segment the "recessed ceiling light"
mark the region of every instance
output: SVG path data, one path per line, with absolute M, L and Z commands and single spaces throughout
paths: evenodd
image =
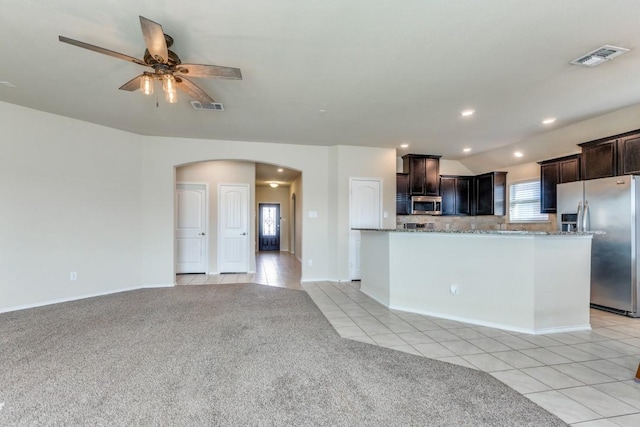
M 463 152 L 467 153 L 473 150 L 471 149 L 473 148 L 467 147 L 465 148 L 463 148 Z
M 523 153 L 519 151 L 515 151 L 517 152 L 514 152 L 514 156 L 519 158 L 523 157 Z
M 556 118 L 547 118 L 542 121 L 542 124 L 551 124 L 555 122 L 556 120 Z
M 399 146 L 402 148 L 408 148 L 409 146 L 409 144 L 405 143 L 404 143 Z
M 276 188 L 277 188 L 279 184 L 277 183 L 271 182 L 273 183 L 268 184 L 271 186 L 269 187 Z
M 461 114 L 463 117 L 467 117 L 473 115 L 475 112 L 476 111 L 472 109 L 468 109 L 461 112 Z
M 277 171 L 278 172 L 280 173 L 283 172 L 283 168 L 278 168 Z

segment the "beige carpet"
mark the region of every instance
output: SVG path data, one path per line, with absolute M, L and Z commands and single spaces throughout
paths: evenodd
M 313 426 L 317 425 L 366 426 L 559 426 L 565 423 L 487 374 L 446 363 L 340 338 L 304 292 L 252 284 L 233 284 L 140 290 L 0 315 L 0 425 L 206 425 Z

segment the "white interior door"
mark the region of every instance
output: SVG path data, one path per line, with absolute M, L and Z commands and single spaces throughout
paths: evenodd
M 382 224 L 381 187 L 381 179 L 351 178 L 350 183 L 350 228 L 380 228 Z M 350 252 L 350 275 L 351 280 L 360 280 L 361 276 L 360 271 L 360 242 L 361 240 L 360 231 L 350 230 L 349 248 Z
M 177 184 L 176 195 L 176 269 L 176 273 L 203 273 L 207 271 L 206 265 L 207 243 L 206 230 L 207 226 L 206 211 L 207 192 L 205 184 Z
M 249 184 L 219 184 L 219 195 L 218 214 L 219 231 L 218 260 L 220 273 L 245 272 L 249 271 Z

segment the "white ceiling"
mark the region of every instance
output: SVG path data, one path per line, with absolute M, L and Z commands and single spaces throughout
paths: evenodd
M 260 163 L 256 163 L 256 174 L 255 179 L 256 185 L 262 186 L 266 186 L 272 183 L 276 183 L 280 186 L 289 186 L 301 175 L 300 171 L 298 171 L 274 165 Z
M 472 153 L 507 153 L 504 147 L 537 140 L 546 132 L 640 103 L 640 0 L 359 0 L 302 1 L 298 0 L 162 0 L 111 0 L 98 5 L 84 0 L 23 0 L 3 2 L 0 17 L 1 81 L 11 82 L 15 88 L 0 85 L 0 100 L 145 135 L 329 145 L 338 144 L 395 148 L 405 141 L 411 145 L 405 152 L 442 155 L 448 159 L 464 159 L 463 146 L 473 147 Z M 141 94 L 117 90 L 121 85 L 140 73 L 144 67 L 59 42 L 58 34 L 140 58 L 145 50 L 137 15 L 159 22 L 175 41 L 172 48 L 184 62 L 240 67 L 245 80 L 197 79 L 197 84 L 226 108 L 224 112 L 194 111 L 183 94 L 174 106 Z M 594 69 L 570 65 L 569 61 L 605 44 L 628 48 L 632 51 Z M 470 107 L 478 111 L 471 118 L 462 118 L 459 111 Z M 558 117 L 552 126 L 542 126 L 542 118 Z

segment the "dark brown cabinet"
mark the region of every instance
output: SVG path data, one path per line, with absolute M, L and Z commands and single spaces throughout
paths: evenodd
M 473 195 L 475 211 L 473 214 L 478 215 L 493 215 L 504 216 L 506 213 L 506 172 L 491 172 L 481 175 L 475 176 L 473 180 L 474 184 L 473 191 Z
M 631 132 L 580 144 L 579 145 L 582 149 L 582 179 L 587 180 L 608 177 L 640 173 L 640 130 L 636 130 Z
M 462 216 L 467 215 L 506 215 L 505 203 L 506 195 L 506 172 L 491 172 L 476 176 L 455 176 L 445 175 L 440 178 L 440 192 L 442 199 L 442 214 Z
M 557 208 L 557 194 L 556 185 L 562 183 L 576 181 L 580 179 L 580 155 L 574 155 L 538 162 L 541 168 L 540 193 L 541 213 L 555 213 Z
M 404 173 L 396 173 L 396 215 L 406 215 L 410 214 L 410 206 L 409 183 L 409 175 Z
M 604 141 L 597 141 L 581 144 L 582 150 L 582 179 L 586 180 L 599 178 L 617 176 L 617 164 L 618 158 L 617 154 L 618 148 L 618 139 L 612 139 Z
M 559 183 L 573 182 L 581 179 L 580 166 L 580 155 L 575 155 L 559 161 Z
M 402 157 L 403 161 L 403 171 L 409 175 L 409 191 L 410 195 L 420 195 L 435 196 L 439 195 L 439 160 L 441 156 L 408 154 Z
M 640 134 L 636 134 L 624 137 L 623 137 L 618 140 L 618 175 L 640 174 Z
M 472 187 L 473 177 L 467 176 L 441 176 L 440 181 L 440 194 L 442 198 L 442 215 L 471 215 L 472 211 Z

